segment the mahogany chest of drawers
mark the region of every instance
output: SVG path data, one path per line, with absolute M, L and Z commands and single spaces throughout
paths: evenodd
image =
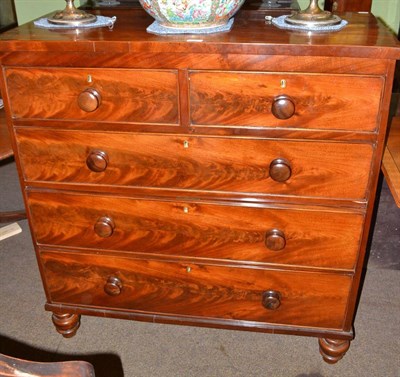
M 82 314 L 150 321 L 314 336 L 319 338 L 320 350 L 326 362 L 336 362 L 346 352 L 353 337 L 353 325 L 384 142 L 395 62 L 400 56 L 399 42 L 370 15 L 347 14 L 349 25 L 339 33 L 322 35 L 293 33 L 279 30 L 253 15 L 250 23 L 244 11 L 240 12 L 230 33 L 201 36 L 187 35 L 160 37 L 145 33 L 151 19 L 138 9 L 117 11 L 118 20 L 113 30 L 103 29 L 58 32 L 34 28 L 31 23 L 0 36 L 2 78 L 1 87 L 42 280 L 47 297 L 46 309 L 53 312 L 53 321 L 58 331 L 67 338 L 76 334 Z

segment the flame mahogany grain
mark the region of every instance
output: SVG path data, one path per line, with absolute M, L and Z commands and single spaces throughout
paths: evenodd
M 99 120 L 139 122 L 144 123 L 164 123 L 173 125 L 178 123 L 178 87 L 176 71 L 122 70 L 102 70 L 95 68 L 85 70 L 79 69 L 33 69 L 29 70 L 16 68 L 6 70 L 8 89 L 12 106 L 13 116 L 17 118 L 39 118 Z M 101 95 L 101 102 L 96 109 L 89 112 L 82 110 L 79 105 L 79 95 L 90 87 Z M 159 82 L 163 83 L 161 88 Z
M 240 192 L 247 196 L 251 193 L 305 196 L 309 197 L 342 198 L 364 200 L 368 195 L 367 188 L 369 176 L 369 169 L 374 151 L 373 145 L 363 143 L 345 143 L 319 142 L 246 138 L 226 138 L 174 135 L 159 135 L 128 133 L 111 133 L 76 131 L 46 130 L 31 128 L 18 128 L 15 133 L 25 178 L 29 182 L 40 181 L 79 184 L 89 184 L 199 190 L 227 192 Z M 277 182 L 270 177 L 270 164 L 277 158 L 284 158 L 291 163 L 291 176 L 286 182 Z M 89 169 L 86 164 L 87 156 L 94 150 L 100 150 L 107 154 L 109 162 L 104 172 L 97 173 Z
M 335 213 L 303 209 L 298 210 L 268 207 L 264 208 L 255 208 L 243 206 L 209 204 L 190 201 L 180 202 L 153 201 L 100 195 L 94 196 L 70 193 L 48 192 L 35 191 L 28 194 L 28 201 L 32 220 L 35 225 L 37 241 L 42 245 L 65 246 L 73 250 L 80 247 L 84 248 L 117 250 L 135 253 L 147 253 L 244 261 L 248 263 L 258 262 L 321 267 L 352 270 L 355 266 L 360 239 L 360 232 L 364 219 L 362 215 L 344 211 Z M 286 243 L 284 248 L 278 252 L 266 248 L 265 243 L 266 233 L 275 227 L 285 233 Z M 109 237 L 102 237 L 97 234 L 97 223 L 106 219 L 113 224 L 112 233 Z
M 215 266 L 199 263 L 178 263 L 94 255 L 45 251 L 40 254 L 50 295 L 53 303 L 72 303 L 78 305 L 120 309 L 165 314 L 177 314 L 185 316 L 204 317 L 254 322 L 265 322 L 296 326 L 304 326 L 341 329 L 352 278 L 348 275 L 325 273 L 307 273 L 244 268 L 240 267 Z M 263 306 L 263 291 L 277 289 L 282 293 L 281 305 L 278 310 L 270 311 Z M 104 292 L 104 288 L 110 276 L 116 276 L 121 282 L 122 286 L 120 295 L 111 296 Z M 306 316 L 301 314 L 307 312 Z
M 321 129 L 347 129 L 371 131 L 376 130 L 378 112 L 384 80 L 380 77 L 366 77 L 331 75 L 308 75 L 304 74 L 231 72 L 190 72 L 191 117 L 193 125 L 214 125 L 260 127 L 316 128 Z M 287 119 L 278 119 L 271 110 L 275 98 L 284 95 L 290 97 L 295 107 L 295 113 Z M 285 80 L 285 88 L 281 88 L 281 80 Z

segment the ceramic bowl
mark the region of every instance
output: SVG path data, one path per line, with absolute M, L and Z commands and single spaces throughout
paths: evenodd
M 143 8 L 164 27 L 179 28 L 203 28 L 220 26 L 226 24 L 231 17 L 239 10 L 245 0 L 139 0 Z

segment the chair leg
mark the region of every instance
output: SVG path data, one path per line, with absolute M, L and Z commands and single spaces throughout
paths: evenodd
M 19 210 L 21 211 L 4 212 L 0 212 L 0 223 L 8 223 L 21 220 L 26 219 L 26 212 L 23 210 Z
M 77 361 L 51 362 L 37 362 L 15 358 L 1 354 L 0 355 L 0 376 L 6 376 L 15 377 L 19 376 L 34 377 L 95 377 L 95 373 L 93 365 L 85 361 Z

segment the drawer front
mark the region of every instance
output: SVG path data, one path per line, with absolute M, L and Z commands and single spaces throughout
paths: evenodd
M 191 121 L 193 125 L 217 125 L 238 127 L 242 126 L 251 127 L 290 128 L 371 131 L 377 129 L 377 124 L 384 80 L 383 78 L 339 75 L 292 74 L 284 73 L 272 74 L 266 73 L 210 72 L 190 72 L 190 103 Z
M 341 329 L 346 311 L 347 301 L 352 278 L 347 275 L 266 270 L 232 267 L 139 260 L 103 255 L 80 255 L 51 252 L 42 252 L 41 257 L 47 289 L 52 303 L 60 303 L 163 314 L 202 317 L 246 321 L 253 321 L 273 324 Z M 266 291 L 274 291 L 275 299 L 270 299 Z M 265 300 L 270 309 L 263 306 L 263 296 L 268 296 Z
M 177 71 L 87 69 L 29 69 L 11 68 L 6 70 L 6 77 L 12 112 L 14 118 L 38 118 L 84 120 L 117 122 L 158 123 L 177 125 L 179 121 L 178 110 L 178 86 Z
M 194 137 L 141 134 L 113 134 L 90 132 L 43 130 L 26 128 L 16 130 L 19 153 L 25 179 L 29 181 L 50 181 L 55 182 L 146 187 L 268 194 L 279 195 L 295 195 L 311 197 L 365 199 L 373 151 L 373 147 L 369 144 L 264 140 L 232 138 Z
M 348 269 L 353 269 L 356 261 L 363 221 L 362 215 L 348 213 L 266 208 L 255 208 L 212 204 L 154 201 L 91 195 L 69 194 L 63 193 L 29 192 L 28 203 L 37 243 L 44 245 L 57 245 L 75 248 L 95 248 L 146 253 L 219 259 L 226 259 L 268 263 Z

